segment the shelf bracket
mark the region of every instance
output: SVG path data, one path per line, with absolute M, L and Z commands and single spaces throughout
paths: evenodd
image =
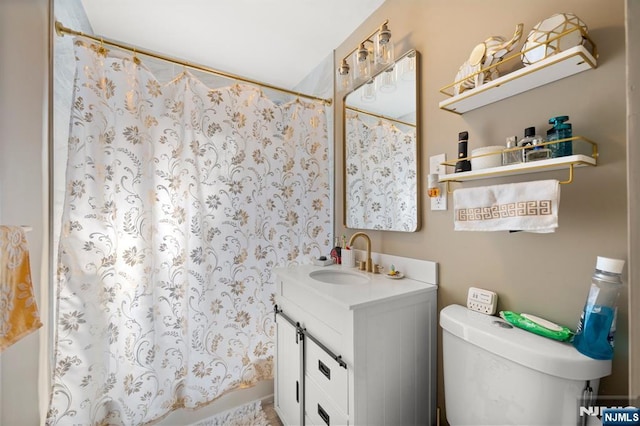
M 574 163 L 571 163 L 569 166 L 569 177 L 567 180 L 558 182 L 561 184 L 570 184 L 573 182 L 574 174 Z
M 453 193 L 453 189 L 451 187 L 451 182 L 454 182 L 450 180 L 447 180 L 446 183 L 446 190 L 447 194 L 451 194 Z

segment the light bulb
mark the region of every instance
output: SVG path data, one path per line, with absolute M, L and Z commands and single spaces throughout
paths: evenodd
M 350 67 L 347 62 L 345 57 L 342 61 L 340 67 L 338 67 L 336 75 L 337 85 L 339 91 L 351 91 L 353 82 L 350 71 Z
M 397 75 L 396 71 L 397 67 L 394 66 L 384 71 L 380 76 L 380 85 L 379 90 L 383 93 L 390 93 L 396 90 L 397 86 Z
M 401 74 L 400 78 L 404 81 L 414 81 L 416 77 L 416 60 L 417 60 L 415 52 L 413 52 L 407 56 L 401 61 L 402 65 Z
M 363 43 L 361 43 L 359 48 L 356 52 L 356 78 L 361 79 L 366 79 L 370 78 L 371 74 L 371 69 L 370 65 L 369 52 Z
M 384 24 L 381 28 L 377 35 L 375 45 L 375 60 L 377 64 L 382 65 L 388 65 L 392 64 L 395 60 L 394 53 L 394 47 L 391 41 L 391 32 L 388 28 L 387 24 Z
M 362 91 L 361 100 L 364 102 L 374 102 L 376 99 L 376 83 L 375 79 L 370 79 L 364 86 L 363 84 Z

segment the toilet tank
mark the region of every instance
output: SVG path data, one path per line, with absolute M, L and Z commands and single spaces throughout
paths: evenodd
M 580 400 L 588 382 L 595 398 L 600 378 L 609 375 L 611 371 L 611 361 L 595 360 L 581 354 L 570 344 L 542 337 L 512 326 L 497 316 L 490 316 L 469 310 L 461 305 L 450 305 L 440 311 L 440 325 L 443 330 L 443 356 L 446 417 L 450 425 L 578 425 Z

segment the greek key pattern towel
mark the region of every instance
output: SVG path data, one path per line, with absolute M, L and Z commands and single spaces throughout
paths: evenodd
M 555 180 L 538 181 L 472 188 L 457 189 L 454 193 L 454 230 L 459 231 L 525 231 L 539 233 L 553 233 L 558 226 L 558 209 L 560 197 L 559 181 Z
M 42 326 L 36 302 L 33 295 L 28 248 L 24 230 L 18 226 L 0 226 L 0 352 L 30 333 L 36 330 Z

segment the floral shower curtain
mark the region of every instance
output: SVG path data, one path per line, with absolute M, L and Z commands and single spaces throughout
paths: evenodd
M 297 263 L 329 251 L 330 227 L 327 131 L 323 104 L 298 100 L 277 106 L 256 87 L 241 85 L 211 90 L 187 71 L 163 86 L 136 58 L 77 37 L 75 47 L 77 66 L 70 129 L 67 187 L 59 249 L 57 325 L 53 385 L 47 424 L 146 424 L 180 407 L 198 407 L 228 392 L 272 377 L 274 267 Z
M 351 114 L 346 117 L 346 191 L 348 199 L 346 203 L 347 225 L 352 228 L 369 229 L 381 229 L 401 231 L 411 231 L 417 229 L 417 150 L 416 133 L 414 128 L 403 131 L 392 122 L 384 119 L 379 119 L 373 123 L 369 120 L 363 120 L 359 114 Z

